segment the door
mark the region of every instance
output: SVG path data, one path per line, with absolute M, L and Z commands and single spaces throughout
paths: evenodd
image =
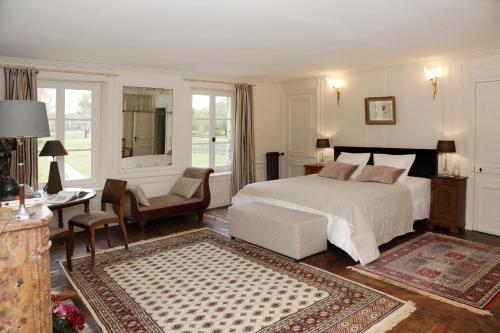
M 480 231 L 500 235 L 500 133 L 499 129 L 500 119 L 500 81 L 494 81 L 492 82 L 484 82 L 476 84 L 476 111 L 475 132 L 476 140 L 475 144 L 474 183 L 474 229 Z
M 316 162 L 315 144 L 317 133 L 317 125 L 316 90 L 311 90 L 306 92 L 286 94 L 284 98 L 283 113 L 283 139 L 285 152 L 284 169 L 281 174 L 285 177 L 304 176 L 304 165 Z

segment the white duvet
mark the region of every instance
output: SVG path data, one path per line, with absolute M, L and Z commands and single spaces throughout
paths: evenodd
M 413 231 L 414 214 L 413 209 L 416 200 L 412 200 L 412 191 L 409 186 L 402 184 L 389 185 L 385 184 L 351 181 L 341 181 L 313 175 L 250 184 L 246 186 L 233 198 L 233 206 L 255 201 L 309 212 L 325 216 L 328 220 L 327 236 L 329 241 L 346 252 L 354 259 L 364 265 L 378 258 L 380 254 L 378 246 L 400 235 Z

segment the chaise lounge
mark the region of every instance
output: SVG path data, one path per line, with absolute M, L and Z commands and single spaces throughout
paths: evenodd
M 126 211 L 125 215 L 127 219 L 131 219 L 137 221 L 144 236 L 145 228 L 145 224 L 149 221 L 161 219 L 172 216 L 188 213 L 197 213 L 200 221 L 202 221 L 204 211 L 210 203 L 211 198 L 209 184 L 209 175 L 215 171 L 209 168 L 190 168 L 185 169 L 182 177 L 202 180 L 200 185 L 193 196 L 188 199 L 180 195 L 174 194 L 170 194 L 148 198 L 149 206 L 142 205 L 131 190 L 127 188 L 126 195 Z

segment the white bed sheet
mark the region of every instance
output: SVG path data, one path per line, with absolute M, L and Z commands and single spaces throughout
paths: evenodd
M 407 186 L 410 190 L 412 200 L 413 212 L 413 217 L 415 221 L 417 220 L 428 219 L 430 214 L 431 181 L 427 178 L 415 177 L 408 176 L 401 184 Z

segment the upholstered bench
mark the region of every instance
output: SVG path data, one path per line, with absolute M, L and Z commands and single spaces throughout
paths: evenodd
M 323 251 L 327 250 L 327 218 L 319 215 L 256 202 L 244 204 L 230 207 L 228 211 L 229 228 L 229 232 L 231 236 L 298 260 Z

